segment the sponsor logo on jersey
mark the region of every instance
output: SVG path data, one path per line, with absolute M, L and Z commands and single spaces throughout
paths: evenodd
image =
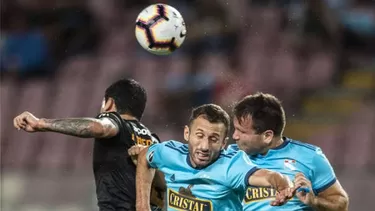
M 246 194 L 244 200 L 245 203 L 249 203 L 257 201 L 273 199 L 275 198 L 277 192 L 276 190 L 271 188 L 257 187 L 248 187 L 247 191 L 246 189 Z
M 137 135 L 146 135 L 151 136 L 151 132 L 147 129 L 143 128 L 141 129 L 133 125 L 132 125 L 134 130 Z
M 133 133 L 132 135 L 132 140 L 138 145 L 150 146 L 150 145 L 154 144 L 154 141 L 150 138 L 152 137 L 146 138 L 141 137 L 139 136 L 135 136 Z
M 192 194 L 191 187 L 194 185 L 189 185 L 187 188 L 181 187 L 178 192 L 174 191 L 175 190 L 168 189 L 168 206 L 175 209 L 179 210 L 200 211 L 211 211 L 213 210 L 211 201 L 197 198 Z
M 142 145 L 149 146 L 153 144 L 158 143 L 158 140 L 152 136 L 150 131 L 146 128 L 139 128 L 132 124 L 133 129 L 135 133 L 136 134 L 132 134 L 132 140 L 137 144 Z

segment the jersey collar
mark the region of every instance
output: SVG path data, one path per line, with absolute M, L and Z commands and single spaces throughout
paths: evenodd
M 288 145 L 289 141 L 290 142 L 288 138 L 286 137 L 281 138 L 283 139 L 283 143 L 276 147 L 269 150 L 278 150 L 283 148 Z
M 257 157 L 261 157 L 260 158 L 266 157 L 275 152 L 278 152 L 278 150 L 282 150 L 283 149 L 290 143 L 290 139 L 286 137 L 283 137 L 283 143 L 276 147 L 268 150 L 268 152 L 264 155 L 258 154 L 253 156 Z

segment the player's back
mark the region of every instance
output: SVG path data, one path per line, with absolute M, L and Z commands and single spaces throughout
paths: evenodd
M 135 210 L 135 178 L 136 168 L 127 152 L 130 147 L 136 143 L 139 144 L 150 145 L 158 140 L 151 136 L 151 132 L 142 124 L 138 121 L 132 120 L 131 121 L 122 119 L 120 115 L 116 113 L 103 113 L 97 117 L 100 118 L 109 118 L 119 127 L 119 133 L 115 137 L 108 139 L 96 139 L 94 145 L 93 164 L 93 168 L 96 184 L 96 188 L 98 200 L 98 204 L 101 210 Z
M 312 182 L 313 191 L 316 193 L 323 191 L 328 186 L 332 184 L 336 181 L 332 168 L 330 166 L 328 161 L 323 154 L 320 148 L 316 147 L 316 146 L 285 138 L 283 144 L 276 148 L 271 150 L 265 155 L 248 156 L 251 161 L 260 168 L 272 170 L 280 173 L 289 177 L 292 182 L 296 173 L 301 172 Z M 313 209 L 305 205 L 296 196 L 287 203 L 280 207 L 273 207 L 269 205 L 271 200 L 275 198 L 276 191 L 270 188 L 254 187 L 251 186 L 246 189 L 245 197 L 243 202 L 245 211 L 256 210 L 264 211 L 265 210 L 269 211 L 278 210 L 298 211 L 302 210 L 309 211 Z M 240 150 L 237 145 L 231 145 L 227 148 L 229 152 Z
M 221 153 L 218 159 L 205 168 L 199 169 L 193 167 L 189 158 L 188 145 L 175 141 L 168 141 L 161 144 L 151 146 L 148 152 L 148 160 L 151 166 L 160 170 L 165 174 L 165 179 L 167 183 L 167 200 L 168 210 L 192 210 L 205 211 L 218 210 L 223 211 L 242 210 L 241 202 L 245 192 L 247 179 L 256 169 L 247 157 L 245 153 L 241 152 L 227 153 L 224 149 Z

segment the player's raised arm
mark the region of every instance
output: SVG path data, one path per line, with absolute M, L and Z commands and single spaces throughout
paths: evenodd
M 77 118 L 55 119 L 50 119 L 38 118 L 29 112 L 23 112 L 23 113 L 14 118 L 14 126 L 18 129 L 22 129 L 28 132 L 55 132 L 64 134 L 74 136 L 85 138 L 109 138 L 117 135 L 119 131 L 118 125 L 113 122 L 110 118 Z
M 144 148 L 138 156 L 138 162 L 136 176 L 136 211 L 150 210 L 150 199 L 151 187 L 154 175 L 155 175 L 155 169 L 154 169 L 149 166 L 146 158 L 147 154 L 148 148 Z
M 136 176 L 136 207 L 138 211 L 150 210 L 151 187 L 155 174 L 155 170 L 161 166 L 165 165 L 165 160 L 162 152 L 164 151 L 165 144 L 169 142 L 164 142 L 159 144 L 155 144 L 149 147 L 142 150 L 138 156 L 138 162 Z M 160 176 L 162 175 L 157 175 Z

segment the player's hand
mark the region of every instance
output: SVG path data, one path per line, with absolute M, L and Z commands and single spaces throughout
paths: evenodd
M 312 186 L 310 181 L 306 178 L 304 174 L 300 173 L 297 173 L 295 176 L 294 184 L 299 186 L 304 189 L 297 190 L 297 197 L 305 204 L 311 206 L 313 205 L 315 197 L 315 195 L 312 190 Z
M 140 145 L 136 145 L 132 146 L 132 147 L 128 149 L 128 153 L 132 160 L 135 165 L 137 165 L 137 162 L 138 156 L 143 149 L 147 147 L 148 146 Z
M 272 207 L 273 206 L 281 206 L 288 202 L 288 201 L 296 195 L 296 193 L 297 189 L 301 186 L 295 186 L 293 187 L 289 187 L 279 191 L 276 194 L 276 199 L 270 203 Z
M 42 131 L 42 127 L 41 126 L 43 122 L 43 120 L 39 119 L 29 112 L 26 111 L 21 114 L 15 117 L 13 121 L 14 125 L 15 128 L 19 130 L 21 129 L 27 132 L 33 132 Z

